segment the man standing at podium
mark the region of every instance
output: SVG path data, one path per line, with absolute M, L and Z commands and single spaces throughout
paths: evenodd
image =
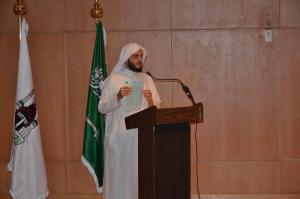
M 110 75 L 105 81 L 101 88 L 101 96 L 98 108 L 101 113 L 106 114 L 105 135 L 104 143 L 105 152 L 104 150 L 105 157 L 103 195 L 105 199 L 138 199 L 138 129 L 126 130 L 125 122 L 125 118 L 130 115 L 152 106 L 159 106 L 161 102 L 160 98 L 151 77 L 142 72 L 143 66 L 148 52 L 141 46 L 135 43 L 131 43 L 124 46 L 121 52 L 119 60 L 112 71 Z

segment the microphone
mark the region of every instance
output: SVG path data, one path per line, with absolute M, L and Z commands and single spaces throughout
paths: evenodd
M 185 85 L 181 80 L 177 79 L 161 79 L 154 77 L 151 73 L 147 71 L 146 73 L 155 81 L 160 82 L 176 82 L 181 84 L 182 89 L 187 96 L 191 101 L 194 104 L 192 105 L 196 105 L 195 101 L 194 100 L 193 96 L 188 86 Z

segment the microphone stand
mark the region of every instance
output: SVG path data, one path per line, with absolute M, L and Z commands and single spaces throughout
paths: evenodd
M 176 82 L 181 84 L 182 89 L 187 96 L 191 101 L 194 104 L 192 105 L 196 105 L 195 101 L 194 100 L 193 96 L 188 86 L 185 85 L 181 80 L 172 78 L 173 79 L 160 79 L 153 76 L 150 72 L 145 72 L 154 80 L 160 82 Z

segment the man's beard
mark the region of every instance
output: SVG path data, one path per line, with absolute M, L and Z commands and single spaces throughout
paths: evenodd
M 140 68 L 136 67 L 137 66 L 128 59 L 128 63 L 127 66 L 131 71 L 138 72 L 142 72 L 143 67 L 141 66 Z

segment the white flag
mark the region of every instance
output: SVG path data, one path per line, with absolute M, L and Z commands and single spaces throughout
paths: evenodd
M 45 167 L 42 148 L 41 144 L 40 133 L 37 110 L 36 110 L 31 68 L 27 42 L 28 24 L 24 18 L 22 21 L 18 71 L 16 99 L 16 104 L 14 134 L 14 141 L 10 161 L 7 168 L 12 172 L 12 179 L 10 192 L 12 197 L 15 199 L 45 199 L 48 195 L 47 180 L 45 171 Z

